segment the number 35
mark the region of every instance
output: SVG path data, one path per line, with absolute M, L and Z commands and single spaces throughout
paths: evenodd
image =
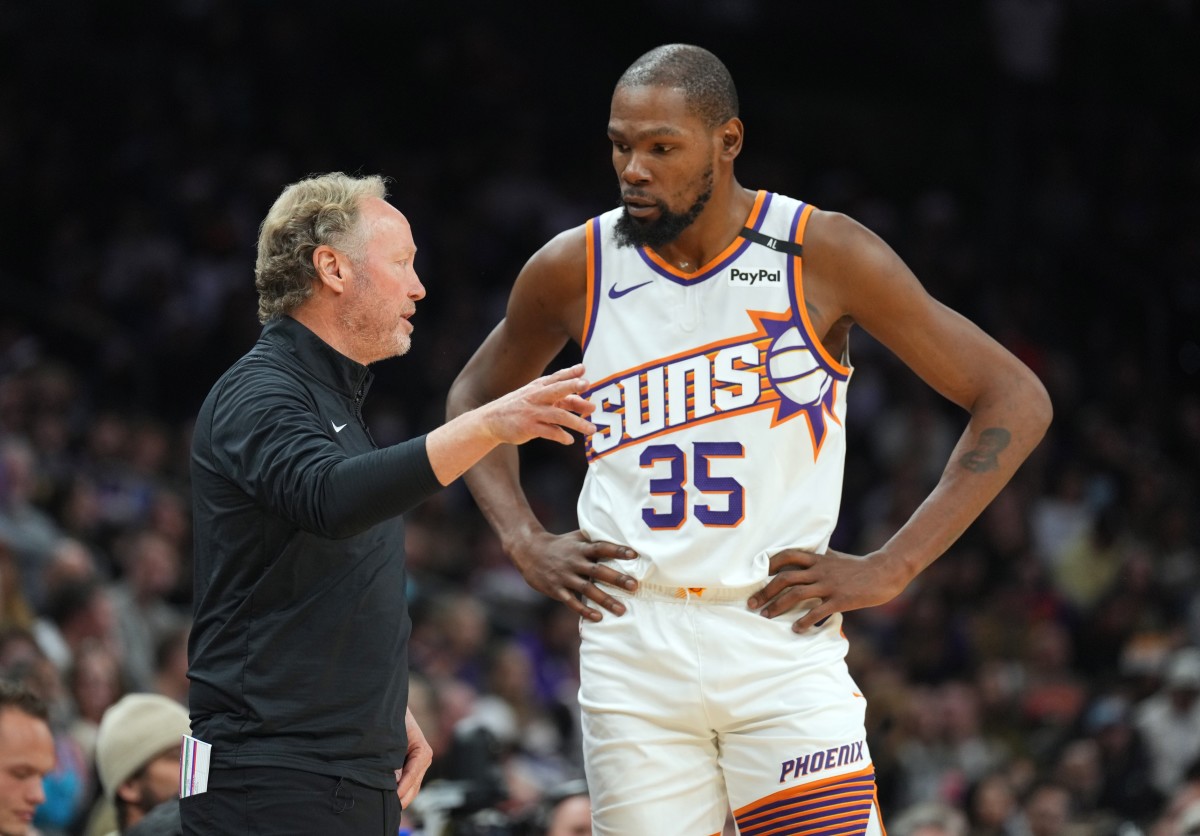
M 694 515 L 703 525 L 711 527 L 732 527 L 738 525 L 744 517 L 744 487 L 733 478 L 712 475 L 711 468 L 713 458 L 744 458 L 743 444 L 736 442 L 697 442 L 693 445 L 694 457 L 693 480 L 697 490 L 704 494 L 727 496 L 724 509 L 714 509 L 710 504 L 697 504 L 693 506 Z M 642 452 L 639 462 L 642 468 L 659 470 L 666 465 L 669 476 L 649 479 L 649 491 L 653 497 L 670 497 L 670 511 L 662 512 L 647 507 L 642 509 L 642 518 L 649 527 L 656 530 L 677 529 L 687 520 L 687 455 L 679 446 L 671 444 L 650 445 Z

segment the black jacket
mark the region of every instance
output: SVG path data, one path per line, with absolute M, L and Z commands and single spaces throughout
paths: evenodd
M 218 380 L 200 410 L 193 435 L 191 468 L 194 514 L 194 621 L 189 644 L 190 710 L 194 735 L 212 744 L 213 766 L 275 766 L 341 776 L 381 789 L 395 788 L 394 770 L 402 765 L 406 748 L 407 647 L 411 626 L 406 604 L 402 513 L 439 489 L 421 437 L 384 449 L 377 449 L 361 417 L 361 404 L 372 379 L 371 371 L 334 350 L 294 319 L 286 318 L 268 323 L 256 345 Z

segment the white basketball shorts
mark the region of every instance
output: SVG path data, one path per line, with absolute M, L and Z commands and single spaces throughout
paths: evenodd
M 600 622 L 581 621 L 581 703 L 586 776 L 592 798 L 594 836 L 710 836 L 720 833 L 731 808 L 742 836 L 820 833 L 844 836 L 882 836 L 873 769 L 865 737 L 865 702 L 844 665 L 847 645 L 838 616 L 804 635 L 790 630 L 796 615 L 768 619 L 747 608 L 746 600 L 757 588 L 691 590 L 642 586 L 635 595 L 608 589 L 627 605 L 624 617 L 606 613 Z

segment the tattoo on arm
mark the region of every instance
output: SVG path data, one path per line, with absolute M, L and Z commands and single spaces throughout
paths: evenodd
M 999 465 L 998 460 L 999 455 L 1009 444 L 1011 440 L 1011 434 L 1008 430 L 996 427 L 986 429 L 981 432 L 976 448 L 965 454 L 960 460 L 960 464 L 965 468 L 974 472 L 981 473 L 997 469 Z

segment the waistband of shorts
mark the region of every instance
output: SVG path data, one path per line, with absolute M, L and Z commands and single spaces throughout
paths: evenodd
M 655 584 L 640 582 L 637 590 L 633 593 L 617 588 L 610 588 L 615 597 L 630 597 L 686 603 L 739 603 L 744 605 L 751 596 L 765 585 L 765 579 L 762 583 L 740 587 L 704 586 L 689 587 Z

